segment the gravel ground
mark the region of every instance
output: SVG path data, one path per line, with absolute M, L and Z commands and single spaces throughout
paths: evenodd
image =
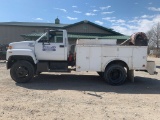
M 9 70 L 6 70 L 5 63 L 1 62 L 0 65 L 0 120 L 64 120 L 123 120 L 132 120 L 136 119 L 149 120 L 158 120 L 160 117 L 160 73 L 157 75 L 150 75 L 144 72 L 135 72 L 135 83 L 127 82 L 123 85 L 119 86 L 112 86 L 107 84 L 95 73 L 78 72 L 78 73 L 73 72 L 69 74 L 54 73 L 44 73 L 39 76 L 34 78 L 30 83 L 24 84 L 17 84 L 11 79 L 9 74 Z M 157 72 L 160 72 L 160 58 L 148 58 L 156 61 L 157 68 Z

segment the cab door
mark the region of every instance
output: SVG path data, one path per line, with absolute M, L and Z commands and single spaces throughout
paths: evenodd
M 66 60 L 65 53 L 66 48 L 65 43 L 63 36 L 63 31 L 60 31 L 56 32 L 51 33 L 53 32 L 51 32 L 49 36 L 50 37 L 48 42 L 48 40 L 45 40 L 48 38 L 44 35 L 40 40 L 38 40 L 35 45 L 35 50 L 36 58 L 39 60 L 45 60 L 58 61 L 62 61 Z

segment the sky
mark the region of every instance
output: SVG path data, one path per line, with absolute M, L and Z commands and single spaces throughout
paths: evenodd
M 130 35 L 136 32 L 146 32 L 152 28 L 156 23 L 160 22 L 160 0 L 0 0 L 0 22 L 37 22 L 54 23 L 54 22 L 57 17 L 60 19 L 60 23 L 65 24 L 71 24 L 85 20 L 95 23 L 104 27 L 111 28 L 115 31 L 119 32 L 126 35 Z

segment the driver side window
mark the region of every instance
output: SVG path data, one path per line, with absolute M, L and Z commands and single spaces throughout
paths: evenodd
M 49 41 L 52 43 L 63 43 L 63 38 L 62 34 L 56 34 L 58 33 L 54 34 L 50 34 Z
M 53 33 L 55 34 L 51 33 L 50 33 L 49 37 L 49 41 L 47 41 L 47 36 L 42 37 L 39 41 L 40 43 L 44 42 L 57 43 L 63 43 L 63 34 Z
M 55 39 L 55 43 L 63 43 L 63 37 L 61 36 L 56 36 Z

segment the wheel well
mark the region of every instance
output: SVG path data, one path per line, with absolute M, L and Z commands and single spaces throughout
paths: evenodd
M 29 62 L 34 66 L 35 66 L 34 62 L 31 56 L 22 56 L 17 55 L 13 56 L 10 56 L 7 63 L 7 69 L 10 69 L 14 63 L 20 60 L 25 60 Z
M 106 68 L 111 65 L 114 64 L 116 64 L 126 67 L 127 71 L 129 68 L 128 66 L 124 61 L 120 60 L 113 60 L 115 61 L 111 61 L 111 62 L 107 64 Z

